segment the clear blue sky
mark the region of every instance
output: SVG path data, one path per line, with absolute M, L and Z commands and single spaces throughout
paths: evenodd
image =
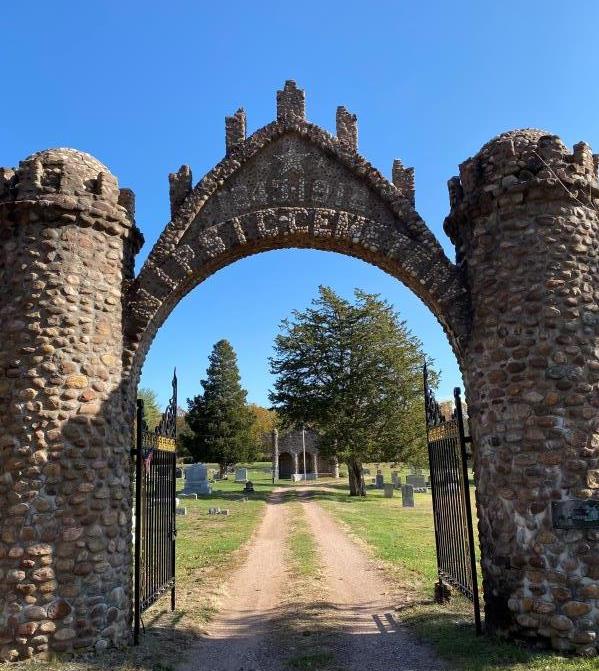
M 599 4 L 594 0 L 571 3 L 562 0 L 370 2 L 352 0 L 284 2 L 113 1 L 92 2 L 6 2 L 0 13 L 3 59 L 0 164 L 13 166 L 34 151 L 53 146 L 70 146 L 95 154 L 137 197 L 137 221 L 147 240 L 137 262 L 141 264 L 169 218 L 167 174 L 186 162 L 192 166 L 195 184 L 224 154 L 224 116 L 244 105 L 251 133 L 275 116 L 275 91 L 289 78 L 306 90 L 308 119 L 332 131 L 336 107 L 342 103 L 359 116 L 360 152 L 388 177 L 395 157 L 416 168 L 416 207 L 453 258 L 453 249 L 441 230 L 448 207 L 446 180 L 457 173 L 458 165 L 494 135 L 511 128 L 538 127 L 557 133 L 569 145 L 584 138 L 599 153 L 599 89 L 597 73 Z M 338 255 L 300 250 L 286 250 L 259 255 L 231 265 L 195 289 L 178 307 L 160 331 L 144 367 L 142 383 L 155 389 L 163 403 L 167 398 L 172 367 L 179 368 L 180 401 L 198 392 L 212 344 L 227 337 L 237 350 L 243 381 L 253 402 L 266 403 L 270 381 L 267 362 L 278 322 L 294 308 L 304 308 L 322 282 L 349 296 L 355 286 L 381 294 L 395 304 L 443 372 L 440 396 L 447 396 L 460 380 L 456 363 L 439 325 L 422 304 L 396 281 L 364 263 Z

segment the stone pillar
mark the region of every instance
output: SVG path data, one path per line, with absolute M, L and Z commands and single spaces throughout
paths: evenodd
M 599 196 L 593 157 L 587 145 L 577 145 L 571 155 L 558 138 L 539 131 L 524 130 L 501 135 L 460 167 L 460 177 L 450 181 L 451 212 L 445 227 L 457 248 L 457 259 L 468 281 L 472 304 L 472 331 L 463 362 L 471 429 L 474 437 L 479 521 L 487 623 L 490 630 L 546 639 L 557 649 L 595 654 L 599 629 L 599 528 L 556 529 L 552 516 L 552 502 L 599 499 Z
M 120 392 L 123 384 L 121 304 L 124 285 L 133 276 L 133 258 L 141 240 L 133 223 L 132 195 L 118 190 L 117 182 L 103 165 L 87 154 L 61 149 L 42 152 L 23 161 L 17 170 L 0 169 L 0 427 L 0 659 L 14 660 L 95 647 L 96 651 L 128 641 L 130 633 L 131 503 L 129 469 L 132 415 Z
M 339 472 L 339 462 L 337 457 L 333 457 L 332 461 L 333 467 L 333 477 L 337 479 L 340 477 Z
M 278 430 L 274 429 L 272 432 L 272 455 L 273 471 L 275 479 L 279 479 L 279 457 L 278 434 Z
M 298 475 L 299 473 L 299 457 L 297 452 L 292 452 L 294 467 L 294 475 Z

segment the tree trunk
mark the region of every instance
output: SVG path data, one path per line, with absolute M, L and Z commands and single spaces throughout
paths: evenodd
M 365 484 L 363 474 L 361 461 L 354 458 L 350 458 L 347 463 L 349 476 L 350 496 L 366 496 Z
M 226 475 L 227 466 L 228 465 L 220 463 L 222 464 L 219 464 L 219 477 L 220 479 L 224 479 L 225 474 Z

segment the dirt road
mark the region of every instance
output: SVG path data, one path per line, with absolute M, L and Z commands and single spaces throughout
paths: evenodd
M 394 612 L 398 597 L 393 588 L 360 548 L 319 504 L 304 498 L 304 508 L 314 537 L 319 546 L 327 593 L 328 610 L 323 613 L 324 617 L 335 623 L 336 634 L 329 642 L 337 662 L 344 671 L 400 671 L 440 671 L 449 668 L 436 658 L 431 649 L 419 642 L 397 621 Z
M 233 575 L 226 586 L 226 591 L 218 614 L 206 628 L 206 633 L 189 652 L 188 660 L 180 667 L 180 671 L 283 671 L 284 667 L 277 662 L 279 651 L 271 649 L 274 635 L 284 614 L 283 604 L 283 590 L 286 574 L 284 555 L 286 535 L 286 509 L 280 492 L 275 492 L 268 503 L 266 513 L 253 539 L 247 560 Z
M 179 671 L 289 671 L 295 668 L 326 671 L 444 671 L 450 667 L 442 664 L 428 647 L 419 642 L 395 619 L 394 607 L 399 602 L 393 588 L 367 557 L 364 552 L 317 502 L 310 500 L 311 487 L 297 490 L 306 516 L 306 523 L 317 544 L 321 566 L 321 579 L 302 586 L 287 564 L 286 549 L 288 515 L 281 491 L 275 492 L 267 507 L 265 516 L 252 542 L 247 561 L 230 579 L 219 613 L 207 628 L 207 633 L 190 649 L 188 659 Z M 306 660 L 315 654 L 310 666 Z

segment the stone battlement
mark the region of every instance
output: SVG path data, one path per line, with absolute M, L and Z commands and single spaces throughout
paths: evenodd
M 571 198 L 580 204 L 596 207 L 599 202 L 599 187 L 598 178 L 599 154 L 593 154 L 591 148 L 584 142 L 575 144 L 571 153 L 558 136 L 536 129 L 521 129 L 503 133 L 485 144 L 477 154 L 460 165 L 459 177 L 453 177 L 448 183 L 451 212 L 445 223 L 445 230 L 455 244 L 459 245 L 459 225 L 464 216 L 464 208 L 472 208 L 480 214 L 487 214 L 508 201 L 515 205 L 523 201 L 525 193 L 534 193 L 533 198 L 551 199 L 552 189 L 558 199 L 569 193 Z
M 68 148 L 56 148 L 37 152 L 19 163 L 18 168 L 0 168 L 0 204 L 37 201 L 42 205 L 53 205 L 65 210 L 87 210 L 111 221 L 129 228 L 134 225 L 135 200 L 133 192 L 128 189 L 120 189 L 116 178 L 112 175 L 106 166 L 89 154 Z

